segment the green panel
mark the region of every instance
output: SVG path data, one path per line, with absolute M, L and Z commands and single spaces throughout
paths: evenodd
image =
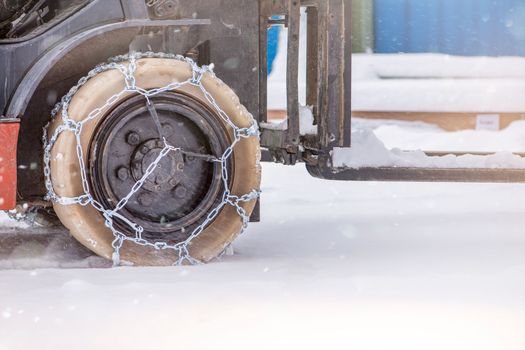
M 374 12 L 373 0 L 352 0 L 352 52 L 369 52 L 373 50 L 374 44 L 373 12 Z

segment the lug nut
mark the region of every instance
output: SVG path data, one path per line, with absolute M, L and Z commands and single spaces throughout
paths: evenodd
M 166 123 L 162 125 L 163 135 L 166 137 L 168 137 L 172 135 L 173 133 L 173 127 L 169 124 Z
M 142 154 L 147 154 L 149 150 L 149 148 L 145 145 L 143 146 L 142 146 L 141 150 L 140 150 Z
M 151 194 L 147 193 L 142 193 L 138 198 L 139 203 L 144 206 L 150 206 L 153 202 L 153 197 Z
M 129 176 L 129 172 L 127 168 L 125 167 L 120 167 L 117 171 L 117 177 L 122 181 L 123 181 L 127 180 Z
M 185 197 L 186 197 L 187 191 L 187 189 L 183 186 L 178 186 L 174 191 L 174 193 L 176 197 L 181 199 Z
M 128 144 L 133 145 L 138 145 L 140 142 L 140 137 L 137 133 L 133 132 L 130 132 L 127 136 L 127 140 L 126 140 Z

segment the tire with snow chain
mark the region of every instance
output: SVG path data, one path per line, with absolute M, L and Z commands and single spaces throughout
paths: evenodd
M 69 130 L 60 133 L 50 149 L 49 158 L 51 186 L 58 197 L 79 197 L 88 185 L 90 195 L 107 210 L 112 210 L 139 179 L 147 177 L 141 188 L 133 195 L 122 209 L 122 217 L 114 220 L 113 225 L 132 240 L 124 239 L 120 251 L 120 262 L 138 265 L 169 265 L 180 262 L 180 251 L 162 248 L 162 244 L 171 245 L 187 241 L 187 252 L 195 261 L 207 262 L 220 254 L 236 237 L 242 229 L 243 223 L 239 210 L 249 216 L 254 209 L 256 198 L 239 203 L 239 207 L 224 202 L 225 187 L 236 197 L 258 190 L 260 184 L 259 145 L 258 137 L 242 137 L 235 145 L 226 164 L 217 161 L 234 141 L 234 128 L 217 112 L 217 105 L 237 128 L 248 128 L 254 124 L 253 118 L 239 100 L 235 93 L 212 73 L 204 72 L 200 81 L 202 85 L 189 84 L 148 97 L 154 109 L 148 108 L 145 96 L 127 91 L 95 118 L 85 122 L 78 138 L 87 179 L 83 184 L 75 133 Z M 67 204 L 54 201 L 54 208 L 59 218 L 75 238 L 98 255 L 108 258 L 112 257 L 115 237 L 101 211 L 92 205 Z M 75 93 L 69 104 L 68 117 L 76 122 L 85 120 L 92 111 L 104 105 L 111 97 L 125 89 L 125 76 L 115 68 L 93 76 Z M 183 60 L 160 58 L 141 58 L 136 61 L 136 86 L 148 90 L 165 87 L 174 82 L 190 81 L 194 72 L 191 64 Z M 153 172 L 147 175 L 148 166 L 158 159 L 164 145 L 162 137 L 177 149 L 162 158 Z M 144 229 L 139 239 L 152 244 L 136 244 L 136 235 L 126 222 L 136 223 Z M 48 135 L 52 135 L 64 122 L 61 112 L 48 126 Z M 204 229 L 188 242 L 188 237 L 199 227 Z M 216 105 L 211 104 L 204 91 L 214 98 Z M 150 245 L 161 242 L 156 248 Z M 224 166 L 228 175 L 226 180 Z

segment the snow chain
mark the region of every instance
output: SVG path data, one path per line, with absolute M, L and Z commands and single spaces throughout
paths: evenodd
M 54 108 L 51 114 L 53 120 L 59 113 L 63 121 L 55 130 L 52 135 L 48 135 L 49 122 L 44 129 L 43 137 L 44 153 L 44 167 L 45 183 L 47 190 L 46 198 L 62 205 L 70 205 L 77 204 L 83 206 L 91 205 L 102 214 L 105 220 L 105 226 L 111 230 L 114 237 L 112 243 L 113 251 L 112 258 L 114 265 L 120 265 L 120 249 L 125 241 L 129 241 L 139 245 L 151 247 L 160 250 L 172 249 L 178 253 L 178 259 L 175 264 L 179 265 L 184 263 L 197 264 L 202 263 L 190 255 L 188 247 L 192 240 L 199 236 L 206 226 L 214 220 L 224 206 L 231 205 L 235 208 L 242 221 L 241 234 L 245 231 L 249 221 L 249 217 L 240 203 L 256 200 L 260 193 L 258 189 L 254 189 L 249 193 L 239 196 L 231 194 L 228 186 L 229 178 L 227 162 L 232 155 L 234 147 L 242 138 L 259 137 L 258 125 L 254 119 L 250 128 L 238 128 L 217 103 L 212 95 L 206 90 L 201 81 L 204 73 L 213 74 L 213 66 L 204 66 L 200 67 L 192 60 L 179 55 L 160 53 L 148 52 L 144 53 L 134 53 L 113 57 L 107 62 L 96 67 L 78 81 Z M 197 86 L 202 92 L 206 99 L 219 115 L 233 129 L 233 141 L 221 156 L 213 160 L 221 165 L 221 178 L 224 189 L 221 202 L 211 210 L 203 222 L 183 241 L 173 244 L 161 241 L 151 242 L 142 237 L 143 227 L 131 221 L 118 212 L 127 205 L 130 199 L 143 185 L 146 180 L 155 170 L 162 158 L 172 151 L 180 151 L 180 149 L 170 145 L 164 137 L 164 147 L 156 159 L 149 165 L 141 179 L 136 182 L 129 193 L 119 201 L 115 208 L 105 208 L 91 195 L 83 155 L 80 139 L 83 126 L 86 122 L 99 117 L 101 113 L 116 103 L 125 94 L 131 92 L 143 95 L 148 103 L 151 97 L 164 92 L 176 90 L 185 85 Z M 60 134 L 65 131 L 73 132 L 76 139 L 76 152 L 79 160 L 83 191 L 82 195 L 75 197 L 61 197 L 56 194 L 52 184 L 50 163 L 51 151 Z M 77 122 L 69 118 L 68 111 L 69 105 L 76 92 L 90 79 L 101 73 L 111 70 L 119 70 L 125 78 L 125 88 L 120 92 L 112 96 L 101 106 L 91 111 L 85 119 Z M 173 82 L 161 88 L 156 88 L 148 90 L 136 86 L 135 80 L 136 60 L 142 58 L 159 58 L 183 61 L 191 65 L 192 69 L 192 77 L 182 82 Z M 127 235 L 117 229 L 114 224 L 116 218 L 134 231 L 133 238 Z M 128 61 L 129 65 L 122 64 L 123 61 Z

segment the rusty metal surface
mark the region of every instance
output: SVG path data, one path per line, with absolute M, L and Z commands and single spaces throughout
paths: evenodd
M 287 110 L 288 124 L 283 137 L 273 130 L 262 128 L 262 146 L 268 148 L 272 154 L 282 155 L 274 158 L 287 164 L 292 164 L 303 159 L 310 159 L 314 156 L 328 155 L 334 147 L 350 147 L 350 110 L 351 84 L 350 22 L 346 20 L 351 10 L 350 0 L 305 0 L 301 1 L 284 0 L 286 25 L 288 29 L 287 64 Z M 316 140 L 308 140 L 299 134 L 298 91 L 298 60 L 301 7 L 306 7 L 307 25 L 306 31 L 307 35 L 307 105 L 312 106 L 314 119 L 318 125 L 319 134 Z M 266 97 L 265 92 L 261 90 L 261 96 Z M 308 147 L 306 152 L 298 151 Z M 261 89 L 267 86 L 261 84 Z M 297 147 L 300 143 L 302 147 Z
M 322 86 L 326 91 L 327 116 L 326 123 L 321 124 L 323 133 L 322 146 L 330 148 L 343 146 L 345 106 L 344 93 L 344 63 L 347 56 L 351 56 L 345 50 L 344 40 L 345 36 L 344 27 L 344 15 L 343 2 L 340 0 L 327 0 L 328 10 L 326 29 L 328 46 L 326 59 L 327 67 L 327 73 L 322 82 Z
M 0 119 L 0 141 L 1 145 L 0 150 L 0 210 L 9 210 L 14 208 L 16 204 L 17 182 L 17 164 L 16 153 L 19 128 L 19 124 L 17 120 L 4 120 Z
M 286 80 L 288 125 L 287 132 L 287 146 L 292 147 L 299 144 L 299 111 L 298 98 L 299 94 L 298 89 L 299 51 L 300 19 L 300 4 L 298 0 L 288 0 L 287 6 L 288 20 L 287 63 L 287 69 Z M 295 151 L 291 149 L 291 154 Z
M 342 135 L 340 135 L 340 147 L 350 147 L 351 143 L 351 120 L 352 114 L 351 110 L 352 98 L 352 55 L 347 53 L 352 49 L 352 37 L 351 33 L 352 23 L 352 0 L 345 0 L 343 4 L 344 9 L 344 39 L 345 57 L 343 71 L 343 80 L 344 84 L 343 93 L 343 113 L 341 122 L 342 126 Z
M 319 20 L 319 13 L 317 7 L 312 6 L 307 8 L 306 12 L 307 16 L 307 37 L 306 48 L 307 52 L 306 65 L 306 104 L 313 107 L 312 111 L 314 116 L 314 120 L 319 124 L 319 96 L 318 92 L 319 88 L 319 76 L 318 72 L 319 66 L 319 40 L 318 42 L 319 34 L 319 28 L 317 24 Z
M 270 5 L 268 1 L 261 1 L 259 5 L 259 41 L 258 45 L 259 55 L 259 77 L 261 77 L 259 80 L 259 113 L 258 118 L 259 122 L 267 122 L 267 79 L 262 78 L 268 76 L 268 36 L 269 22 L 271 17 Z
M 317 167 L 307 166 L 308 173 L 315 177 L 328 180 L 355 181 L 396 181 L 400 182 L 404 181 L 417 182 L 466 182 L 489 183 L 525 183 L 525 170 L 521 169 L 492 169 L 488 168 L 478 169 L 446 168 L 402 168 L 390 167 L 368 168 L 352 169 L 348 168 L 342 169 L 333 169 L 326 167 Z

